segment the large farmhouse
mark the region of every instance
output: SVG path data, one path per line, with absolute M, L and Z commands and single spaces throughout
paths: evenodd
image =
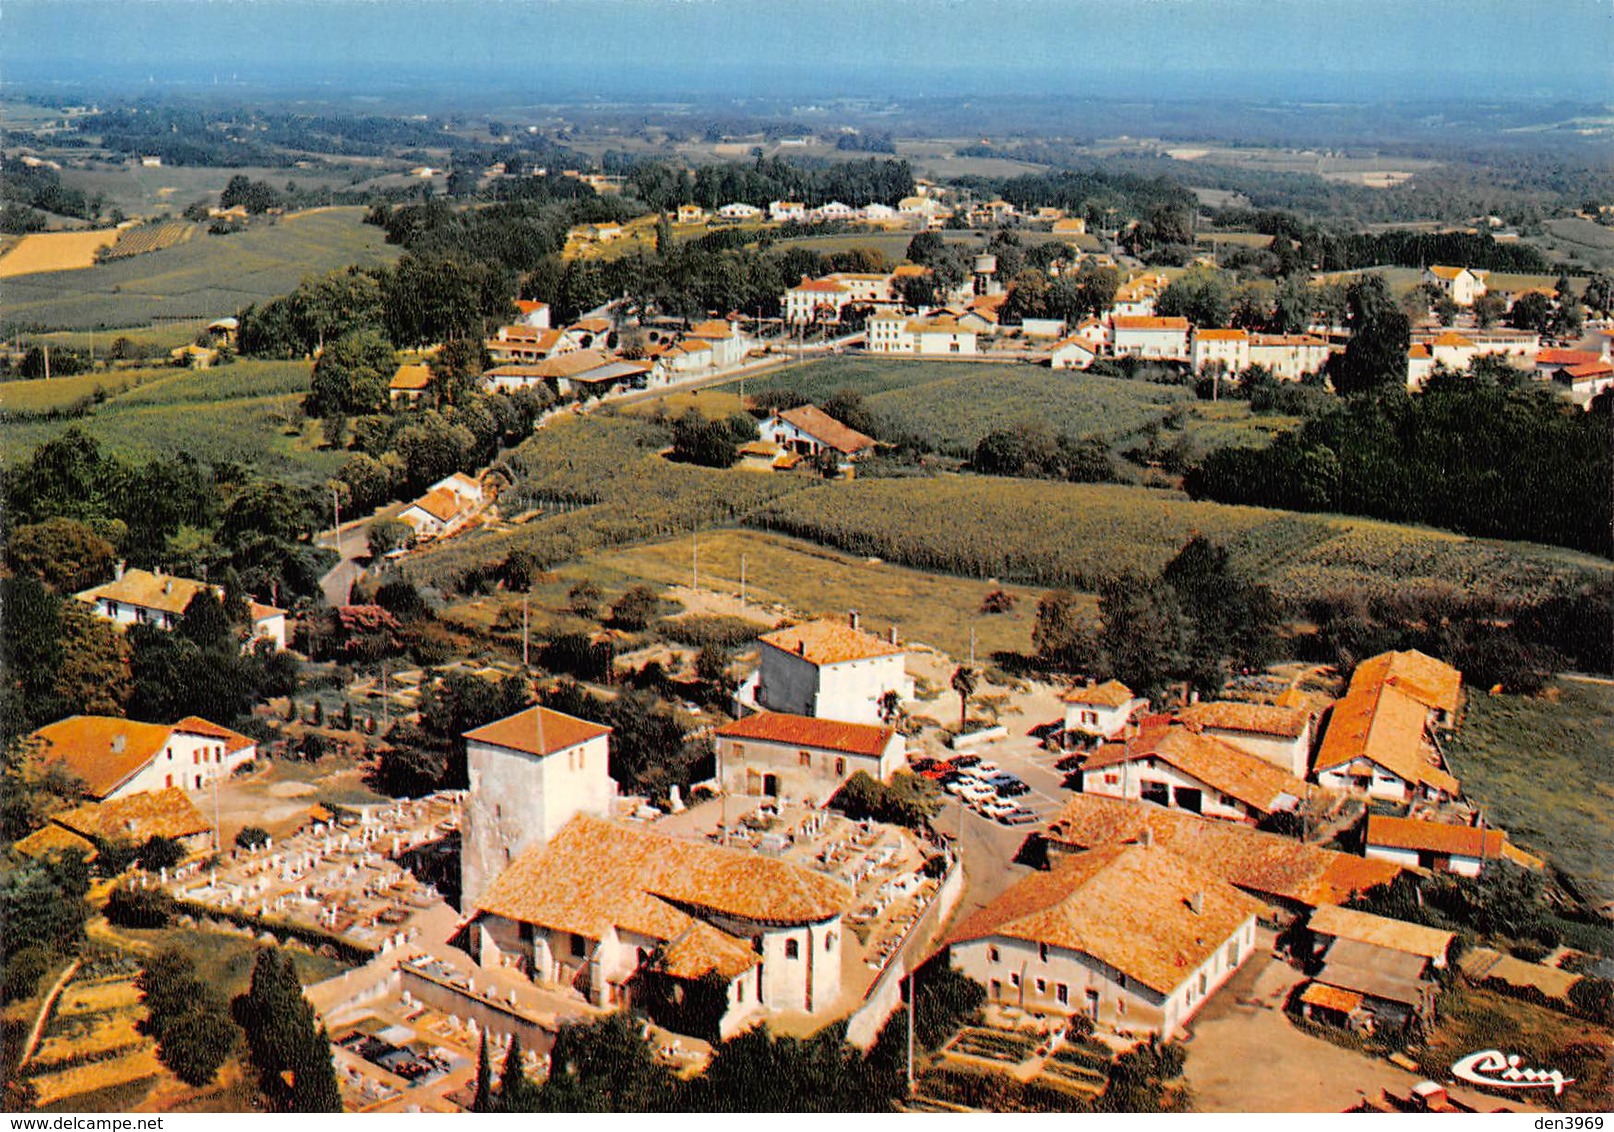
M 193 715 L 171 725 L 150 724 L 109 716 L 72 716 L 40 728 L 29 737 L 40 745 L 41 760 L 59 762 L 65 770 L 83 782 L 86 795 L 101 802 L 171 788 L 200 790 L 256 758 L 256 745 L 252 739 Z
M 1160 845 L 1111 845 L 1058 862 L 1050 871 L 1031 874 L 964 921 L 952 935 L 949 948 L 952 965 L 988 988 L 988 999 L 1036 1010 L 1087 1016 L 1122 1033 L 1173 1035 L 1253 953 L 1260 902 Z
M 894 691 L 900 699 L 912 699 L 914 681 L 906 674 L 904 650 L 895 643 L 895 630 L 887 640 L 862 631 L 855 613 L 847 621 L 821 619 L 773 631 L 759 638 L 761 649 L 760 671 L 739 690 L 739 706 L 858 723 L 876 724 L 882 722 L 882 698 Z

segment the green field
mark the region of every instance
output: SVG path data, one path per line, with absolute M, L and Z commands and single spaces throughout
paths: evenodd
M 339 189 L 370 174 L 359 166 L 304 170 L 292 168 L 184 166 L 147 167 L 121 162 L 84 168 L 70 166 L 62 171 L 63 184 L 82 191 L 88 196 L 103 195 L 108 211 L 116 207 L 132 217 L 158 216 L 166 213 L 177 216 L 192 202 L 206 198 L 209 205 L 217 205 L 219 195 L 232 177 L 239 175 L 269 183 L 279 191 L 291 180 L 304 189 L 329 187 Z
M 113 397 L 144 383 L 173 376 L 176 371 L 166 367 L 145 367 L 136 369 L 86 373 L 63 378 L 22 380 L 0 383 L 0 411 L 38 413 L 68 408 L 100 390 Z
M 76 426 L 97 439 L 109 452 L 135 462 L 186 451 L 204 462 L 236 461 L 267 475 L 305 482 L 321 482 L 333 475 L 346 458 L 344 452 L 321 450 L 318 424 L 304 420 L 299 407 L 308 383 L 308 362 L 241 361 L 234 364 L 201 371 L 159 370 L 152 380 L 108 400 L 86 416 L 70 420 L 15 422 L 0 427 L 0 466 L 13 465 L 28 458 L 34 447 Z M 89 375 L 105 381 L 110 375 Z
M 986 615 L 979 612 L 982 598 L 999 587 L 985 582 L 913 570 L 854 557 L 799 540 L 754 531 L 726 530 L 702 535 L 698 545 L 701 586 L 721 592 L 739 594 L 742 555 L 748 601 L 758 604 L 778 603 L 808 614 L 839 614 L 856 607 L 871 624 L 896 623 L 905 639 L 928 644 L 956 656 L 968 655 L 972 627 L 979 656 L 999 651 L 1029 652 L 1037 602 L 1044 591 L 1037 588 L 1008 588 L 1019 600 L 1011 613 Z M 591 557 L 590 564 L 629 578 L 642 579 L 662 585 L 691 582 L 691 541 L 682 537 L 615 550 Z
M 932 479 L 870 480 L 833 483 L 776 500 L 749 520 L 749 524 L 916 568 L 1026 584 L 1091 590 L 1103 579 L 1127 573 L 1157 572 L 1195 533 L 1226 543 L 1240 565 L 1272 585 L 1280 597 L 1298 603 L 1344 587 L 1376 595 L 1423 588 L 1528 599 L 1564 592 L 1611 567 L 1606 561 L 1548 547 L 1487 542 L 1443 532 L 1334 516 L 1310 515 L 1192 501 L 1174 492 L 1119 485 L 1084 485 L 946 474 Z
M 148 326 L 161 319 L 211 319 L 236 313 L 241 307 L 291 291 L 305 275 L 357 265 L 391 262 L 399 249 L 386 245 L 380 228 L 362 223 L 363 208 L 339 207 L 287 215 L 276 222 L 257 220 L 248 230 L 227 236 L 201 235 L 186 243 L 141 256 L 76 271 L 43 273 L 8 279 L 0 307 L 0 324 L 35 328 L 77 330 Z
M 1507 829 L 1514 840 L 1543 855 L 1564 872 L 1594 905 L 1614 901 L 1614 834 L 1608 817 L 1614 798 L 1614 686 L 1561 678 L 1540 696 L 1528 697 L 1470 690 L 1466 718 L 1448 753 L 1451 768 L 1463 783 L 1465 795 L 1485 805 L 1488 819 Z
M 1198 452 L 1225 445 L 1259 446 L 1299 423 L 1296 417 L 1252 416 L 1246 401 L 1201 402 L 1185 387 L 1052 370 L 1028 365 L 847 357 L 837 357 L 784 368 L 745 383 L 749 395 L 788 388 L 819 404 L 841 391 L 858 392 L 877 424 L 877 438 L 893 442 L 912 440 L 924 448 L 968 459 L 980 439 L 989 432 L 1025 424 L 1045 424 L 1057 434 L 1075 437 L 1097 436 L 1120 450 L 1149 428 L 1165 424 L 1170 416 L 1188 435 L 1188 442 Z

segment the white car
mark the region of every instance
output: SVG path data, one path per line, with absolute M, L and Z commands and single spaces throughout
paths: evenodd
M 982 804 L 979 808 L 979 812 L 988 817 L 995 819 L 999 819 L 1020 809 L 1014 802 L 999 799 Z
M 973 778 L 980 779 L 985 779 L 1000 772 L 1001 768 L 996 763 L 989 761 L 983 761 L 965 769 L 963 773 Z
M 958 795 L 972 806 L 978 806 L 988 801 L 995 800 L 997 796 L 995 789 L 982 783 L 964 784 Z

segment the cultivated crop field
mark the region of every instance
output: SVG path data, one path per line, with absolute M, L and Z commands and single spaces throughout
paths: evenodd
M 22 237 L 0 260 L 0 278 L 11 278 L 44 272 L 78 271 L 95 266 L 97 254 L 104 248 L 114 245 L 120 236 L 117 228 L 85 231 L 33 233 Z
M 1487 816 L 1521 844 L 1545 854 L 1595 906 L 1614 900 L 1614 843 L 1607 816 L 1614 799 L 1614 736 L 1608 721 L 1614 717 L 1614 686 L 1561 678 L 1538 696 L 1492 695 L 1482 689 L 1470 689 L 1465 720 L 1448 752 L 1452 768 L 1463 782 L 1465 793 L 1486 806 Z
M 162 376 L 104 403 L 85 416 L 68 420 L 24 421 L 6 424 L 0 432 L 0 466 L 10 466 L 27 459 L 34 447 L 76 425 L 113 453 L 136 462 L 186 451 L 203 461 L 236 461 L 267 474 L 302 482 L 321 482 L 333 475 L 345 460 L 345 452 L 322 450 L 318 425 L 304 419 L 299 406 L 308 382 L 308 362 L 243 361 L 203 371 L 158 370 Z M 103 381 L 118 375 L 91 375 Z
M 108 209 L 118 208 L 130 216 L 177 215 L 191 202 L 206 199 L 208 204 L 217 204 L 219 195 L 233 176 L 240 175 L 281 188 L 290 180 L 302 187 L 342 187 L 371 173 L 362 161 L 312 170 L 264 167 L 178 166 L 168 165 L 151 168 L 123 161 L 86 167 L 70 166 L 62 171 L 63 184 L 91 196 L 102 195 Z
M 1611 566 L 1608 562 L 1547 547 L 1485 542 L 1441 532 L 1349 519 L 1191 501 L 1174 492 L 1119 485 L 1078 485 L 971 476 L 942 476 L 931 479 L 869 480 L 836 483 L 785 497 L 760 510 L 748 524 L 921 569 L 1033 585 L 1094 589 L 1102 579 L 1127 573 L 1154 574 L 1196 533 L 1225 543 L 1243 568 L 1271 584 L 1280 597 L 1297 603 L 1343 587 L 1378 594 L 1425 587 L 1530 599 L 1566 591 Z
M 167 222 L 128 230 L 123 233 L 115 245 L 108 250 L 103 259 L 108 260 L 125 258 L 157 251 L 188 240 L 198 233 L 199 227 L 193 223 Z
M 1173 407 L 1192 409 L 1196 403 L 1192 393 L 1184 388 L 1050 370 L 1026 365 L 839 358 L 778 371 L 759 381 L 748 381 L 748 392 L 791 388 L 819 404 L 840 390 L 856 390 L 880 425 L 881 440 L 915 439 L 930 449 L 967 458 L 983 436 L 994 430 L 1032 423 L 1044 423 L 1056 433 L 1076 437 L 1095 435 L 1114 441 L 1164 419 Z
M 0 321 L 62 330 L 146 326 L 161 318 L 210 319 L 232 314 L 251 302 L 261 302 L 292 290 L 306 274 L 392 261 L 400 251 L 386 244 L 381 229 L 362 223 L 363 208 L 337 206 L 281 216 L 278 221 L 256 220 L 246 231 L 224 236 L 202 235 L 182 244 L 73 272 L 54 271 L 11 278 L 0 304 Z

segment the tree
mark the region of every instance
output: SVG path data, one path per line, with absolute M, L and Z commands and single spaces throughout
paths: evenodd
M 1351 337 L 1343 354 L 1332 359 L 1331 370 L 1335 387 L 1342 395 L 1404 386 L 1410 337 L 1410 323 L 1396 304 L 1382 275 L 1372 274 L 1355 280 L 1347 290 L 1348 320 Z
M 389 383 L 397 368 L 397 356 L 389 342 L 376 329 L 365 329 L 345 333 L 327 345 L 314 366 L 311 381 L 311 391 L 303 404 L 309 416 L 326 417 L 336 414 L 359 415 L 385 412 L 390 406 Z
M 22 525 L 13 529 L 6 553 L 14 572 L 40 578 L 46 586 L 59 593 L 73 593 L 90 587 L 110 575 L 115 553 L 113 546 L 84 523 L 64 517 L 53 517 L 36 524 Z
M 1501 296 L 1491 293 L 1487 293 L 1476 298 L 1471 309 L 1480 328 L 1488 328 L 1504 317 L 1507 312 L 1507 303 Z
M 1089 604 L 1069 590 L 1053 590 L 1043 595 L 1038 602 L 1032 640 L 1035 653 L 1042 662 L 1060 671 L 1091 674 L 1104 667 L 1104 660 L 1099 642 L 1100 628 Z
M 903 714 L 900 693 L 893 689 L 887 691 L 880 696 L 877 702 L 877 711 L 880 719 L 887 726 L 896 726 Z
M 1555 312 L 1553 298 L 1538 291 L 1530 291 L 1520 296 L 1514 303 L 1508 314 L 1509 325 L 1517 329 L 1532 331 L 1545 335 L 1551 332 Z
M 248 990 L 232 1001 L 232 1015 L 246 1036 L 250 1057 L 258 1077 L 259 1087 L 274 1112 L 338 1112 L 343 1110 L 325 1027 L 316 1025 L 316 1015 L 304 995 L 290 956 L 278 948 L 265 948 L 258 952 Z
M 234 839 L 234 844 L 238 847 L 251 851 L 269 843 L 270 837 L 269 833 L 261 827 L 253 826 L 247 826 L 238 832 Z
M 537 1105 L 539 1090 L 525 1074 L 523 1063 L 523 1054 L 519 1035 L 512 1035 L 500 1075 L 496 1105 L 498 1111 L 518 1113 L 533 1111 Z
M 408 524 L 396 519 L 383 519 L 371 522 L 366 529 L 367 550 L 372 557 L 380 557 L 396 549 L 410 547 L 414 541 L 414 530 Z
M 438 480 L 470 466 L 476 438 L 469 429 L 452 421 L 435 410 L 426 412 L 399 432 L 395 442 L 395 450 L 403 460 L 406 485 L 410 491 L 419 492 Z
M 646 628 L 659 609 L 660 601 L 656 593 L 647 586 L 638 585 L 631 587 L 618 598 L 611 610 L 611 620 L 614 625 L 630 632 L 639 632 Z
M 478 1113 L 494 1112 L 494 1100 L 487 1029 L 481 1031 L 476 1073 L 476 1082 L 471 1111 Z
M 569 609 L 578 616 L 591 619 L 597 616 L 599 604 L 603 597 L 603 592 L 597 584 L 590 579 L 584 579 L 570 588 L 567 595 Z
M 731 467 L 738 458 L 738 447 L 733 431 L 726 422 L 709 420 L 692 407 L 674 422 L 673 458 L 682 462 L 717 468 Z
M 1232 310 L 1232 292 L 1230 280 L 1226 273 L 1201 269 L 1186 273 L 1168 285 L 1157 301 L 1157 313 L 1164 317 L 1183 317 L 1196 327 L 1220 327 L 1228 325 Z
M 1193 626 L 1181 607 L 1177 593 L 1167 584 L 1130 575 L 1106 582 L 1100 589 L 1099 610 L 1104 625 L 1099 638 L 1115 678 L 1159 701 L 1172 681 L 1187 673 Z
M 190 959 L 178 951 L 165 951 L 150 960 L 135 979 L 148 1013 L 139 1025 L 140 1031 L 157 1039 L 159 1060 L 182 1080 L 196 1088 L 211 1083 L 237 1043 L 240 1035 L 220 994 L 210 985 L 200 980 Z
M 960 697 L 960 731 L 966 726 L 969 702 L 978 687 L 978 675 L 975 670 L 967 666 L 959 666 L 951 676 L 950 686 Z
M 668 1067 L 656 1060 L 634 1017 L 624 1010 L 592 1021 L 562 1023 L 550 1052 L 550 1074 L 537 1092 L 535 1107 L 545 1112 L 655 1112 L 669 1109 L 676 1098 L 676 1081 Z

